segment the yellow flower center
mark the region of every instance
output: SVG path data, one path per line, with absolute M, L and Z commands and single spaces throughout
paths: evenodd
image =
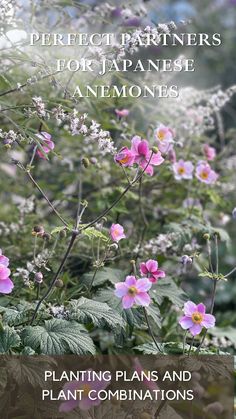
M 128 162 L 129 158 L 130 157 L 126 156 L 125 157 L 119 160 L 120 165 L 121 164 L 124 164 Z
M 81 389 L 83 390 L 83 395 L 84 397 L 88 397 L 89 393 L 91 389 L 90 385 L 86 384 L 84 384 Z
M 130 296 L 135 296 L 138 292 L 137 288 L 135 286 L 131 286 L 130 288 L 129 286 L 128 293 Z
M 192 317 L 192 321 L 196 324 L 200 324 L 201 323 L 203 319 L 203 315 L 202 314 L 198 312 L 194 312 L 191 317 Z
M 201 176 L 202 179 L 206 180 L 208 177 L 208 172 L 204 171 L 202 171 Z
M 163 141 L 165 137 L 165 132 L 162 130 L 160 130 L 157 135 L 158 139 L 161 141 Z
M 184 167 L 179 167 L 178 169 L 178 173 L 181 175 L 185 174 L 185 172 L 186 172 Z

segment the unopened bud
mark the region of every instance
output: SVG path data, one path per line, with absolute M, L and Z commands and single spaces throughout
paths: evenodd
M 210 235 L 207 233 L 206 232 L 203 236 L 204 239 L 206 240 L 210 240 Z
M 94 165 L 95 165 L 99 162 L 98 161 L 96 157 L 91 157 L 90 159 L 90 163 Z
M 50 234 L 45 232 L 43 235 L 43 239 L 47 241 L 49 241 L 51 239 L 51 235 Z
M 158 147 L 154 146 L 153 146 L 151 150 L 152 150 L 153 153 L 158 153 L 159 151 Z
M 36 283 L 37 282 L 39 284 L 41 284 L 43 281 L 43 274 L 41 272 L 37 272 L 35 275 L 34 279 Z
M 59 234 L 61 235 L 59 236 L 63 238 L 67 236 L 67 233 L 65 229 L 61 230 Z
M 62 280 L 61 279 L 57 279 L 55 283 L 55 287 L 59 288 L 63 288 L 64 284 Z
M 189 263 L 189 265 L 193 263 L 193 262 L 192 258 L 187 255 L 183 255 L 181 258 L 181 263 L 184 265 L 188 265 Z
M 82 157 L 82 163 L 85 168 L 88 168 L 90 164 L 90 162 L 88 158 L 84 157 L 83 159 Z
M 33 227 L 32 234 L 36 236 L 40 236 L 42 237 L 44 235 L 45 231 L 44 232 L 44 227 L 39 225 L 37 225 Z

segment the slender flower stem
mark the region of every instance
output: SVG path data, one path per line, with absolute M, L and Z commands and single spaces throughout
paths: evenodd
M 184 332 L 183 343 L 183 355 L 185 352 L 186 339 L 187 333 L 187 329 L 185 333 Z
M 143 307 L 143 310 L 146 322 L 151 336 L 155 345 L 159 352 L 163 352 L 156 339 L 153 332 L 151 327 L 150 324 L 148 317 L 147 312 L 145 307 Z
M 72 234 L 68 247 L 64 256 L 56 273 L 49 287 L 46 292 L 42 297 L 38 303 L 36 307 L 31 320 L 30 325 L 33 325 L 35 319 L 39 309 L 44 301 L 46 300 L 54 286 L 59 276 L 62 271 L 64 266 L 73 247 L 75 241 L 78 235 L 78 231 L 73 231 Z
M 216 261 L 216 275 L 220 274 L 219 273 L 219 251 L 218 240 L 218 236 L 219 235 L 215 234 L 215 243 Z M 213 314 L 215 302 L 216 293 L 217 283 L 217 279 L 214 280 L 214 281 L 211 299 L 210 314 Z M 202 339 L 196 351 L 196 353 L 197 355 L 200 351 L 202 347 L 206 337 L 207 333 L 207 328 L 204 332 Z
M 104 212 L 97 217 L 91 222 L 79 230 L 81 231 L 85 230 L 97 223 L 100 219 L 107 215 L 120 201 L 131 188 L 136 183 L 141 179 L 153 156 L 153 151 L 147 164 L 140 174 L 134 178 L 134 179 L 125 189 L 111 205 L 110 207 L 103 211 Z
M 34 179 L 29 170 L 26 169 L 23 165 L 18 163 L 17 166 L 23 170 L 27 175 L 31 181 L 41 194 L 44 198 L 53 211 L 65 226 L 68 227 L 68 223 L 63 219 L 54 206 L 44 192 L 35 179 Z
M 193 337 L 189 348 L 188 355 L 189 357 L 193 346 L 194 341 L 194 337 Z
M 229 273 L 225 275 L 225 279 L 226 278 L 228 277 L 236 271 L 236 267 L 234 267 Z

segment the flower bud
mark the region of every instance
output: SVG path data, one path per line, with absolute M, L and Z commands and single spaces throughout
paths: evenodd
M 65 238 L 67 235 L 67 233 L 65 229 L 61 230 L 59 234 L 61 238 Z
M 55 287 L 59 288 L 63 288 L 64 284 L 62 280 L 61 279 L 57 279 L 55 283 Z
M 32 235 L 37 236 L 43 237 L 44 233 L 45 233 L 44 228 L 44 227 L 40 225 L 35 225 L 37 226 L 34 226 L 32 231 Z
M 43 281 L 43 274 L 41 272 L 37 272 L 35 275 L 34 279 L 36 283 L 41 284 Z
M 88 158 L 84 157 L 82 159 L 82 163 L 85 168 L 88 168 L 90 164 L 90 162 Z
M 210 235 L 207 233 L 206 232 L 203 236 L 204 239 L 206 240 L 210 240 Z
M 153 153 L 158 153 L 159 151 L 158 147 L 154 146 L 153 146 L 151 150 Z
M 232 212 L 232 215 L 233 219 L 236 219 L 236 207 L 235 207 Z
M 51 239 L 51 235 L 50 234 L 45 232 L 43 235 L 43 239 L 47 241 L 49 241 Z
M 91 157 L 90 159 L 90 163 L 94 165 L 95 165 L 99 162 L 98 161 L 96 157 Z
M 187 255 L 183 255 L 181 258 L 181 263 L 184 265 L 189 265 L 193 263 L 193 262 L 192 258 Z

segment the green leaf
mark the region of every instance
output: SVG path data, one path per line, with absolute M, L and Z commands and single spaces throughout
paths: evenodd
M 124 271 L 118 269 L 114 269 L 107 267 L 97 271 L 93 284 L 93 286 L 98 286 L 102 285 L 107 282 L 114 284 L 116 283 L 124 280 L 125 275 Z M 94 272 L 94 270 L 83 275 L 81 279 L 83 283 L 87 286 L 90 286 L 91 283 L 93 278 Z
M 151 355 L 155 355 L 160 353 L 157 349 L 157 348 L 153 342 L 149 342 L 151 343 L 146 343 L 142 345 L 140 345 L 134 348 L 136 350 L 143 353 L 144 354 Z
M 0 353 L 5 353 L 12 349 L 19 347 L 19 346 L 21 342 L 20 338 L 16 331 L 13 328 L 7 327 L 3 329 L 5 330 L 0 331 Z
M 236 348 L 236 329 L 230 326 L 223 328 L 215 327 L 211 329 L 209 329 L 208 333 L 214 336 L 219 338 L 223 337 L 227 338 Z
M 103 234 L 100 230 L 98 230 L 94 227 L 89 227 L 85 229 L 80 232 L 85 236 L 92 240 L 95 238 L 100 239 L 105 242 L 108 242 L 108 237 Z M 80 227 L 80 228 L 86 226 L 81 224 Z
M 115 312 L 112 308 L 108 306 L 108 304 L 97 301 L 91 300 L 83 297 L 78 300 L 71 300 L 68 308 L 70 313 L 69 317 L 73 320 L 76 320 L 82 323 L 87 323 L 91 322 L 95 325 L 101 327 L 105 325 L 109 326 L 110 328 L 114 328 L 118 325 L 124 328 L 125 323 L 120 314 Z
M 22 333 L 22 338 L 25 345 L 43 354 L 54 355 L 60 355 L 70 353 L 81 355 L 82 354 L 95 354 L 96 350 L 92 340 L 83 326 L 75 322 L 69 322 L 65 320 L 53 319 L 54 320 L 45 321 L 44 326 L 34 326 L 36 327 L 29 326 L 24 329 Z
M 179 287 L 176 284 L 173 280 L 166 279 L 164 280 L 159 282 L 151 289 L 150 294 L 154 301 L 159 305 L 163 302 L 164 298 L 168 298 L 173 304 L 179 307 L 182 307 L 184 303 L 187 299 L 187 297 L 183 290 Z
M 158 307 L 155 305 L 153 304 L 147 307 L 146 306 L 146 311 L 149 318 L 150 316 L 156 326 L 160 328 L 161 328 L 161 320 L 160 311 Z

